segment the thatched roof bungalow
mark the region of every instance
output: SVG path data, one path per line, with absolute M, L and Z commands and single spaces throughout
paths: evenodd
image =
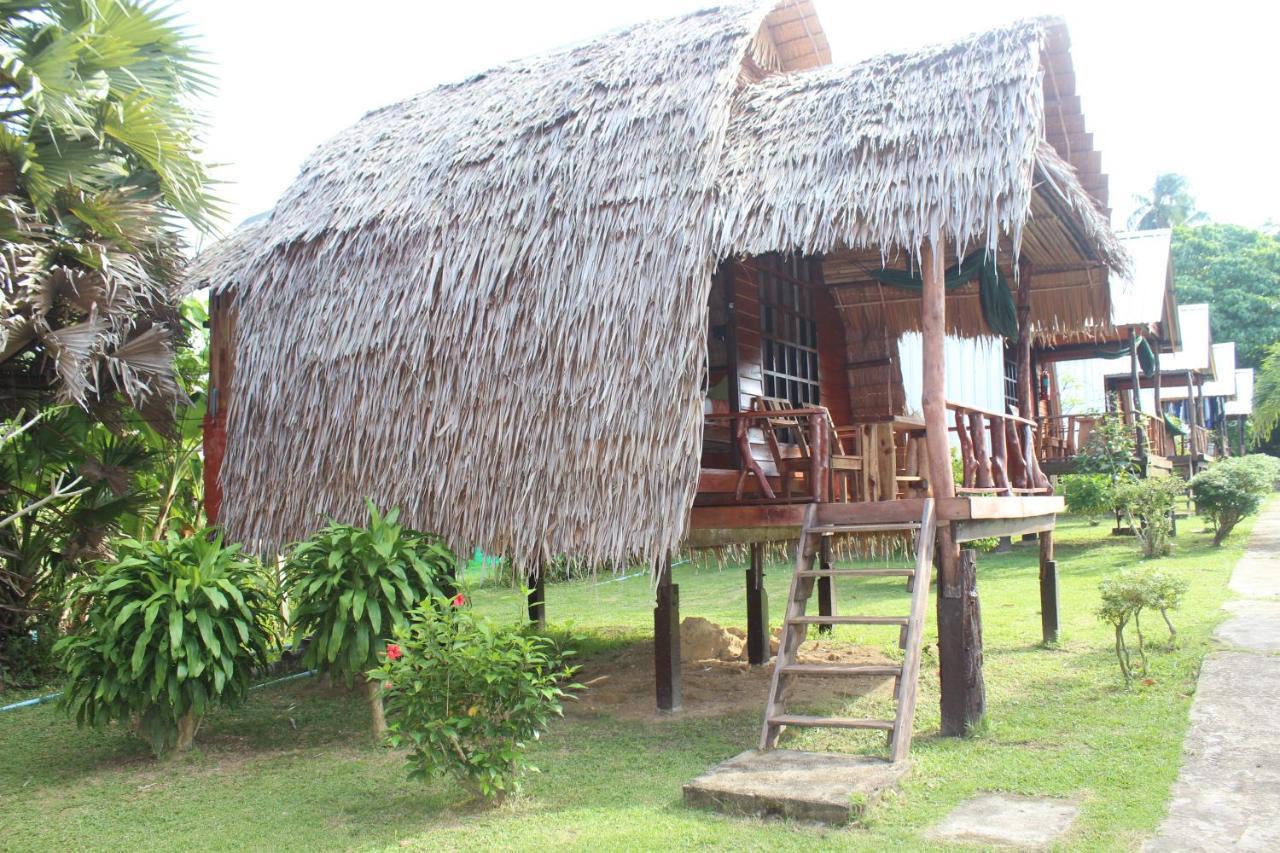
M 708 358 L 709 295 L 725 265 L 758 257 L 801 258 L 840 321 L 830 333 L 840 348 L 828 378 L 844 389 L 837 421 L 857 414 L 848 390 L 877 383 L 864 362 L 884 338 L 921 327 L 921 296 L 878 280 L 879 268 L 915 269 L 922 248 L 988 258 L 1012 282 L 1029 261 L 1030 318 L 1037 329 L 1076 329 L 1108 320 L 1107 271 L 1125 269 L 1127 255 L 1106 224 L 1106 182 L 1080 110 L 1063 23 L 1041 18 L 926 50 L 832 68 L 826 39 L 809 1 L 733 4 L 641 24 L 556 53 L 517 61 L 371 113 L 314 152 L 267 220 L 197 266 L 196 281 L 216 289 L 215 341 L 235 371 L 219 379 L 226 439 L 221 520 L 232 535 L 264 550 L 309 533 L 325 516 L 360 518 L 364 496 L 401 507 L 405 522 L 528 564 L 559 553 L 594 561 L 656 560 L 684 543 L 699 481 Z M 961 283 L 946 300 L 947 328 L 960 335 L 990 334 L 978 283 Z

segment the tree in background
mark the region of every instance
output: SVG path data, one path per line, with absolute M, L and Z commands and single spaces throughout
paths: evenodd
M 1271 449 L 1276 449 L 1273 439 L 1280 424 L 1280 341 L 1271 346 L 1255 378 L 1255 394 L 1251 428 L 1252 437 L 1255 446 L 1271 445 Z
M 1280 239 L 1266 233 L 1234 225 L 1206 224 L 1174 229 L 1173 256 L 1179 301 L 1184 304 L 1206 302 L 1211 306 L 1210 316 L 1214 341 L 1236 341 L 1238 360 L 1243 367 L 1261 367 L 1269 346 L 1280 340 Z
M 1150 195 L 1135 195 L 1137 208 L 1129 218 L 1128 227 L 1135 230 L 1166 228 L 1205 221 L 1206 216 L 1197 209 L 1186 178 L 1176 173 L 1163 173 L 1156 176 Z

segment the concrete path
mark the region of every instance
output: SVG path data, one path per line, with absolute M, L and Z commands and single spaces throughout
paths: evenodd
M 1203 666 L 1191 712 L 1191 724 L 1185 745 L 1185 762 L 1175 786 L 1169 814 L 1145 849 L 1151 851 L 1280 851 L 1280 654 L 1280 519 L 1280 506 L 1274 506 L 1257 522 L 1245 553 L 1232 574 L 1230 589 L 1245 598 L 1226 604 L 1232 617 L 1219 628 L 1216 636 L 1231 649 L 1210 653 Z

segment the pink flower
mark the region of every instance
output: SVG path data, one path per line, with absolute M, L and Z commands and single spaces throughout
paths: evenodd
M 451 601 L 451 605 L 454 607 L 462 607 L 466 602 L 464 595 L 462 593 L 458 593 Z
M 394 644 L 388 644 L 386 648 L 386 656 L 388 660 L 394 661 L 399 659 L 403 656 L 403 652 L 398 645 L 393 643 Z

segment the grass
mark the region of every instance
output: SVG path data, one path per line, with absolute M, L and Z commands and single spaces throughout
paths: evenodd
M 983 613 L 988 719 L 981 733 L 966 739 L 938 738 L 936 656 L 927 649 L 913 752 L 914 770 L 896 793 L 874 805 L 863 825 L 840 830 L 732 818 L 684 809 L 679 787 L 701 771 L 755 743 L 760 712 L 641 721 L 598 713 L 572 715 L 533 748 L 534 762 L 544 771 L 528 779 L 524 793 L 493 809 L 474 804 L 450 781 L 408 784 L 399 755 L 371 744 L 361 697 L 308 680 L 257 690 L 248 706 L 211 715 L 190 755 L 161 765 L 121 730 L 79 731 L 52 705 L 0 714 L 0 849 L 379 849 L 606 848 L 811 849 L 814 844 L 849 850 L 927 849 L 924 833 L 957 803 L 980 790 L 1069 797 L 1083 808 L 1066 848 L 1108 850 L 1136 847 L 1160 821 L 1178 766 L 1195 679 L 1226 595 L 1227 580 L 1252 525 L 1244 524 L 1222 549 L 1212 549 L 1199 521 L 1182 521 L 1175 556 L 1153 562 L 1190 580 L 1175 648 L 1165 648 L 1162 625 L 1152 625 L 1151 683 L 1123 689 L 1108 629 L 1093 617 L 1101 577 L 1136 562 L 1136 543 L 1066 518 L 1057 533 L 1063 642 L 1053 650 L 1040 647 L 1036 546 L 1027 542 L 1008 554 L 979 556 L 979 586 Z M 558 584 L 547 589 L 549 618 L 578 635 L 585 655 L 617 650 L 651 633 L 652 597 L 646 577 L 611 582 Z M 701 615 L 725 625 L 745 625 L 742 567 L 712 568 L 687 565 L 676 568 L 683 615 Z M 893 613 L 906 601 L 899 581 L 855 581 L 840 598 L 841 612 Z M 880 747 L 856 734 L 804 732 L 785 740 L 792 747 L 871 751 Z M 476 607 L 503 619 L 519 615 L 520 597 L 509 590 L 481 589 L 474 596 Z M 789 568 L 775 565 L 767 576 L 775 623 L 786 594 Z M 881 632 L 841 627 L 835 641 L 891 647 Z

